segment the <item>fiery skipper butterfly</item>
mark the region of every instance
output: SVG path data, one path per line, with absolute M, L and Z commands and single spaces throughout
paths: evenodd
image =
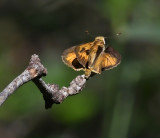
M 86 78 L 89 78 L 91 75 L 96 74 L 101 74 L 101 71 L 110 69 L 116 67 L 119 63 L 120 65 L 121 58 L 120 54 L 110 46 L 105 47 L 105 40 L 103 36 L 97 36 L 94 41 L 72 47 L 65 50 L 62 55 L 62 59 L 65 64 L 77 71 L 84 70 Z

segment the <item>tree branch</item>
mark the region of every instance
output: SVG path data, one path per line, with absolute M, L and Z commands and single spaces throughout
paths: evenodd
M 84 75 L 78 76 L 72 81 L 71 82 L 68 88 L 66 87 L 62 87 L 60 90 L 59 87 L 57 84 L 47 84 L 43 81 L 41 77 L 47 75 L 47 69 L 45 69 L 43 65 L 40 62 L 38 55 L 33 54 L 35 55 L 32 55 L 29 65 L 24 71 L 22 74 L 21 74 L 10 83 L 0 94 L 0 106 L 3 104 L 8 97 L 10 95 L 18 88 L 22 85 L 26 83 L 31 80 L 32 80 L 39 89 L 42 94 L 45 101 L 45 107 L 46 109 L 51 108 L 54 103 L 58 104 L 62 103 L 64 99 L 66 99 L 69 95 L 73 95 L 78 93 L 84 88 L 86 81 L 85 77 Z

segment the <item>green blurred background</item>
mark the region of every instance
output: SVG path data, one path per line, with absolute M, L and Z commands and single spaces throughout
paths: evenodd
M 40 56 L 41 61 L 48 70 L 48 74 L 44 79 L 46 82 L 59 84 L 61 86 L 68 86 L 70 81 L 83 72 L 76 72 L 62 63 L 61 54 L 68 47 L 86 42 L 92 41 L 95 39 L 83 33 L 87 30 L 94 36 L 102 35 L 103 36 L 111 36 L 121 31 L 122 35 L 116 38 L 106 40 L 106 43 L 110 45 L 122 55 L 122 62 L 118 67 L 95 76 L 88 81 L 84 90 L 80 94 L 67 98 L 61 105 L 53 105 L 52 109 L 45 110 L 42 95 L 34 84 L 30 82 L 21 87 L 12 95 L 7 100 L 0 109 L 0 138 L 20 138 L 24 137 L 35 138 L 86 138 L 90 137 L 95 138 L 160 138 L 160 88 L 159 84 L 160 76 L 160 4 L 160 0 L 87 0 L 89 1 L 81 0 L 12 0 L 0 0 L 0 92 L 18 75 L 27 67 L 31 55 L 35 53 Z

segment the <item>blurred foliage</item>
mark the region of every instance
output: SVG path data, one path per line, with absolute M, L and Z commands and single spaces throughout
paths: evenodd
M 160 88 L 159 84 L 160 72 L 160 67 L 159 63 L 160 55 L 160 10 L 159 12 L 160 1 L 156 0 L 102 0 L 98 1 L 94 0 L 83 1 L 65 0 L 34 0 L 30 1 L 26 0 L 21 1 L 17 0 L 12 1 L 6 0 L 0 0 L 0 7 L 0 77 L 0 89 L 3 90 L 5 86 L 25 69 L 28 64 L 31 55 L 35 53 L 39 55 L 42 62 L 48 70 L 48 75 L 43 79 L 47 82 L 57 84 L 61 87 L 68 86 L 70 81 L 83 72 L 76 72 L 62 63 L 61 58 L 61 53 L 67 48 L 79 44 L 95 40 L 83 32 L 87 30 L 94 36 L 100 35 L 105 36 L 114 36 L 117 32 L 122 32 L 121 36 L 111 39 L 107 39 L 106 43 L 110 45 L 122 54 L 122 61 L 120 65 L 112 70 L 103 72 L 102 75 L 96 75 L 87 82 L 86 87 L 80 94 L 67 98 L 61 105 L 53 105 L 52 109 L 44 110 L 44 103 L 42 95 L 33 83 L 30 82 L 21 87 L 12 95 L 7 100 L 0 109 L 0 134 L 2 138 L 41 137 L 75 137 L 82 138 L 80 137 L 125 138 L 156 138 L 160 136 L 159 127 L 160 129 Z

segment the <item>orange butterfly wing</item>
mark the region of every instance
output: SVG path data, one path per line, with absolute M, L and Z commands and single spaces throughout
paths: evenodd
M 80 45 L 75 48 L 76 55 L 79 62 L 82 66 L 86 68 L 86 65 L 88 61 L 90 50 L 93 44 L 93 42 L 88 42 L 90 43 L 87 43 Z
M 115 67 L 119 64 L 120 64 L 121 58 L 120 54 L 115 50 L 111 47 L 107 47 L 103 53 L 102 52 L 100 56 L 99 56 L 95 62 L 94 66 L 92 67 L 92 71 L 96 73 L 99 73 L 100 75 L 101 71 L 106 70 L 108 70 Z
M 77 71 L 82 70 L 84 69 L 82 65 L 81 65 L 77 59 L 77 57 L 75 51 L 76 46 L 74 46 L 72 47 L 67 49 L 63 52 L 62 57 L 63 62 L 70 67 Z

